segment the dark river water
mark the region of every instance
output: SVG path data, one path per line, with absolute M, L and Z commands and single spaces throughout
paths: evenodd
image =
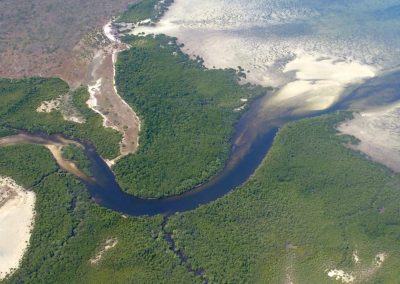
M 169 215 L 174 213 L 192 210 L 201 205 L 212 202 L 233 190 L 248 180 L 264 159 L 272 145 L 278 129 L 289 122 L 306 117 L 310 117 L 328 113 L 339 110 L 362 110 L 391 103 L 400 99 L 400 72 L 397 72 L 370 80 L 355 88 L 337 104 L 326 111 L 294 116 L 289 111 L 276 118 L 269 118 L 263 106 L 265 101 L 268 100 L 268 95 L 253 102 L 249 109 L 242 117 L 236 126 L 235 134 L 232 140 L 232 147 L 230 156 L 223 171 L 209 181 L 181 195 L 159 199 L 141 199 L 123 192 L 116 181 L 115 176 L 103 160 L 97 153 L 94 147 L 89 144 L 85 144 L 85 151 L 91 162 L 93 174 L 95 181 L 83 181 L 88 189 L 92 198 L 100 205 L 111 210 L 132 216 L 140 216 L 162 214 Z M 48 136 L 49 140 L 53 138 Z M 47 136 L 41 135 L 42 138 Z
M 232 140 L 232 147 L 230 157 L 223 171 L 209 181 L 181 195 L 159 199 L 141 199 L 123 192 L 118 185 L 112 172 L 91 146 L 87 148 L 87 154 L 92 162 L 92 170 L 96 180 L 95 184 L 87 183 L 86 185 L 95 201 L 102 206 L 121 213 L 134 216 L 165 214 L 170 214 L 192 210 L 199 206 L 216 200 L 241 185 L 250 178 L 267 154 L 272 145 L 278 129 L 288 122 L 302 118 L 315 116 L 339 110 L 362 110 L 374 106 L 388 104 L 400 99 L 399 93 L 400 87 L 400 72 L 367 81 L 355 89 L 344 99 L 336 105 L 326 111 L 298 116 L 284 115 L 278 119 L 271 119 L 264 115 L 263 104 L 268 97 L 260 98 L 253 103 L 237 124 L 236 133 Z

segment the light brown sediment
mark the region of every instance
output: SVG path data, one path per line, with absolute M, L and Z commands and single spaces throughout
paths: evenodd
M 37 144 L 45 146 L 51 153 L 56 161 L 60 168 L 84 180 L 90 182 L 94 180 L 87 175 L 78 168 L 74 162 L 64 159 L 62 155 L 62 148 L 69 145 L 73 144 L 82 147 L 84 146 L 75 141 L 64 138 L 61 136 L 55 136 L 57 140 L 55 141 L 38 136 L 22 133 L 16 135 L 0 138 L 0 147 L 4 147 L 22 144 Z
M 51 153 L 59 166 L 64 170 L 84 180 L 88 181 L 92 180 L 92 178 L 83 173 L 76 165 L 76 164 L 63 158 L 62 153 L 62 149 L 65 145 L 50 144 L 46 144 L 45 146 Z
M 115 66 L 117 59 L 118 53 L 128 49 L 129 46 L 120 42 L 112 27 L 112 23 L 110 21 L 104 28 L 104 33 L 110 41 L 108 46 L 97 52 L 89 69 L 88 80 L 88 89 L 90 94 L 90 98 L 87 105 L 103 117 L 103 126 L 115 129 L 123 135 L 120 145 L 120 155 L 111 160 L 105 160 L 110 167 L 122 157 L 135 152 L 138 148 L 139 142 L 140 120 L 134 111 L 118 94 L 115 82 Z

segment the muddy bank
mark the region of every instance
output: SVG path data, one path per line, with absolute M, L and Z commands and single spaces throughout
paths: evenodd
M 111 21 L 103 27 L 103 32 L 110 42 L 108 46 L 98 51 L 89 67 L 87 79 L 88 89 L 91 97 L 87 103 L 89 107 L 98 113 L 103 117 L 103 123 L 104 127 L 112 128 L 121 133 L 123 138 L 120 144 L 120 155 L 114 159 L 107 162 L 109 166 L 114 165 L 122 157 L 135 152 L 139 145 L 140 120 L 134 111 L 118 94 L 115 84 L 115 65 L 119 52 L 126 50 L 129 46 L 120 42 Z

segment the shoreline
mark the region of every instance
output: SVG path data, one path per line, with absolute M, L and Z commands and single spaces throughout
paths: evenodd
M 397 70 L 399 67 L 385 68 L 377 64 L 360 62 L 351 57 L 344 59 L 331 54 L 323 54 L 320 49 L 316 49 L 311 53 L 299 46 L 290 47 L 291 55 L 281 62 L 279 66 L 271 61 L 266 61 L 263 66 L 253 67 L 248 69 L 251 64 L 250 57 L 246 57 L 246 51 L 240 50 L 237 44 L 242 39 L 240 35 L 232 36 L 225 33 L 230 26 L 220 28 L 212 21 L 220 18 L 212 14 L 200 25 L 195 19 L 204 13 L 194 11 L 187 2 L 176 0 L 170 8 L 155 26 L 137 26 L 129 33 L 138 36 L 153 34 L 165 34 L 176 38 L 179 43 L 183 44 L 182 51 L 192 58 L 198 56 L 203 57 L 206 68 L 235 68 L 240 64 L 247 72 L 247 78 L 243 81 L 257 84 L 279 86 L 279 90 L 262 104 L 266 116 L 272 118 L 281 117 L 286 115 L 301 116 L 327 110 L 335 106 L 351 94 L 353 88 L 369 80 Z M 396 145 L 396 139 L 400 141 L 400 133 L 389 129 L 387 124 L 395 124 L 394 120 L 388 122 L 380 127 L 371 127 L 373 123 L 370 118 L 355 119 L 344 133 L 355 136 L 361 140 L 360 144 L 351 147 L 368 155 L 373 161 L 383 164 L 396 172 L 400 172 L 400 145 Z M 384 124 L 385 114 L 379 113 L 380 119 L 379 123 Z M 375 133 L 379 133 L 380 137 L 385 137 L 385 141 L 377 141 Z M 272 80 L 271 72 L 275 74 L 276 78 L 285 78 L 282 80 Z M 261 43 L 266 38 L 255 38 L 255 42 Z M 370 109 L 362 114 L 371 113 L 374 109 Z M 221 41 L 214 41 L 216 37 L 221 37 Z M 221 45 L 229 42 L 233 44 Z M 280 60 L 279 56 L 273 60 Z M 248 65 L 241 65 L 244 61 Z
M 355 113 L 353 119 L 352 119 L 341 124 L 337 128 L 340 133 L 356 137 L 359 141 L 359 143 L 355 145 L 346 145 L 351 149 L 362 152 L 366 155 L 373 161 L 383 165 L 395 172 L 400 173 L 400 102 L 398 102 L 388 106 Z
M 243 38 L 239 35 L 235 36 L 226 33 L 230 26 L 218 28 L 213 21 L 219 17 L 203 13 L 211 18 L 206 18 L 202 24 L 196 22 L 197 17 L 201 16 L 184 1 L 176 0 L 170 7 L 163 17 L 153 26 L 137 26 L 129 33 L 137 36 L 153 34 L 164 34 L 177 38 L 178 43 L 183 44 L 182 51 L 192 58 L 199 56 L 204 60 L 204 65 L 209 69 L 237 68 L 241 66 L 246 72 L 246 79 L 241 81 L 279 89 L 277 93 L 266 101 L 265 107 L 280 115 L 289 111 L 295 115 L 326 110 L 334 105 L 347 95 L 347 89 L 352 85 L 361 83 L 380 74 L 380 70 L 377 66 L 365 64 L 353 59 L 344 60 L 332 54 L 325 54 L 317 49 L 311 53 L 300 47 L 295 46 L 289 50 L 282 50 L 270 58 L 258 58 L 259 62 L 255 62 L 245 46 L 240 45 Z M 255 42 L 259 45 L 257 49 L 262 47 L 263 38 L 254 38 Z M 185 13 L 186 8 L 190 9 Z M 191 19 L 190 15 L 196 18 Z M 208 5 L 205 9 L 209 9 Z

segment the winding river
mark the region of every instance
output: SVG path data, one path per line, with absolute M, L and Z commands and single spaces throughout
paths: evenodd
M 133 216 L 151 216 L 159 214 L 169 215 L 194 209 L 201 205 L 212 202 L 223 196 L 247 181 L 262 162 L 272 145 L 279 128 L 291 121 L 323 114 L 339 110 L 362 110 L 391 103 L 400 99 L 400 79 L 400 72 L 395 72 L 376 78 L 372 79 L 355 88 L 342 100 L 328 110 L 300 115 L 291 115 L 289 110 L 277 118 L 270 118 L 263 107 L 269 96 L 262 97 L 254 101 L 248 110 L 237 123 L 230 156 L 223 171 L 209 181 L 181 195 L 158 199 L 141 199 L 123 192 L 116 181 L 115 176 L 105 162 L 97 153 L 95 148 L 89 143 L 66 138 L 61 135 L 32 134 L 25 132 L 15 136 L 0 138 L 0 146 L 13 145 L 23 143 L 32 143 L 44 145 L 51 150 L 61 168 L 77 176 L 86 186 L 91 196 L 95 202 L 104 207 L 122 214 Z M 84 147 L 86 155 L 90 159 L 93 178 L 82 176 L 81 172 L 71 164 L 57 158 L 57 151 L 62 144 L 78 143 Z

